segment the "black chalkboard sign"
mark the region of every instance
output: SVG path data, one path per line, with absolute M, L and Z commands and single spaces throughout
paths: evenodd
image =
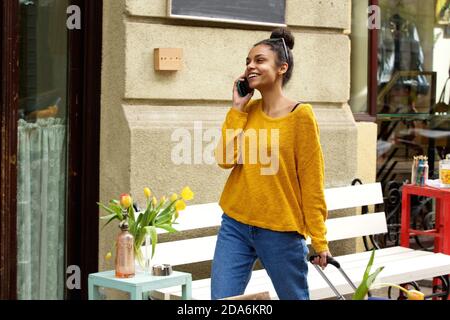
M 218 21 L 238 23 L 268 25 L 281 26 L 285 26 L 285 16 L 286 0 L 168 0 L 168 12 L 170 17 L 177 18 L 201 20 Z

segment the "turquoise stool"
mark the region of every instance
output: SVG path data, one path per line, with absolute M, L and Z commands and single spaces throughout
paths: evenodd
M 111 288 L 127 292 L 129 292 L 131 300 L 143 300 L 145 293 L 146 297 L 149 291 L 180 285 L 182 286 L 182 299 L 186 300 L 190 300 L 192 296 L 192 277 L 190 273 L 186 273 L 174 271 L 170 276 L 153 276 L 143 273 L 136 273 L 135 277 L 126 279 L 116 278 L 115 273 L 112 269 L 112 271 L 108 271 L 90 274 L 88 282 L 89 286 L 89 300 L 98 300 L 100 296 L 98 291 L 99 287 Z

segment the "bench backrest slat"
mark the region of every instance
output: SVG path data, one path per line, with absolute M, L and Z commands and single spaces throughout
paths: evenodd
M 387 227 L 385 213 L 382 212 L 368 214 L 351 216 L 329 219 L 326 222 L 328 231 L 327 236 L 327 241 L 333 241 L 353 238 L 377 234 L 382 234 L 387 232 Z
M 204 228 L 220 226 L 223 212 L 221 208 L 218 203 L 209 203 L 205 204 L 192 205 L 188 206 L 187 205 L 186 209 L 180 212 L 179 217 L 177 221 L 178 224 L 173 227 L 179 231 L 185 231 Z M 158 229 L 158 233 L 165 233 L 165 231 Z
M 383 203 L 383 196 L 381 187 L 381 183 L 370 183 L 372 184 L 367 184 L 334 188 L 327 189 L 326 188 L 324 192 L 328 211 L 350 208 L 359 207 L 366 205 L 371 205 Z

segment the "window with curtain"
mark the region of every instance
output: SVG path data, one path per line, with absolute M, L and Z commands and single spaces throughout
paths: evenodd
M 67 63 L 68 59 L 67 45 L 66 11 L 69 0 L 20 0 L 20 87 L 18 137 L 17 226 L 18 260 L 17 278 L 18 298 L 26 300 L 35 299 L 64 299 L 65 279 L 65 242 L 67 159 Z

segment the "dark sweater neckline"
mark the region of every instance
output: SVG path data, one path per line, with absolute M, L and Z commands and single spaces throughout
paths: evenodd
M 297 103 L 294 107 L 291 112 L 295 111 L 295 109 L 302 103 L 300 102 L 298 103 Z
M 295 114 L 299 112 L 301 108 L 296 108 L 299 106 L 297 105 L 302 105 L 305 103 L 300 102 L 296 105 L 292 111 L 280 117 L 275 118 L 268 116 L 263 110 L 263 106 L 262 108 L 263 102 L 261 98 L 260 100 L 259 98 L 258 103 L 256 108 L 258 113 L 260 113 L 262 117 L 266 120 L 273 122 L 282 121 L 292 117 Z

